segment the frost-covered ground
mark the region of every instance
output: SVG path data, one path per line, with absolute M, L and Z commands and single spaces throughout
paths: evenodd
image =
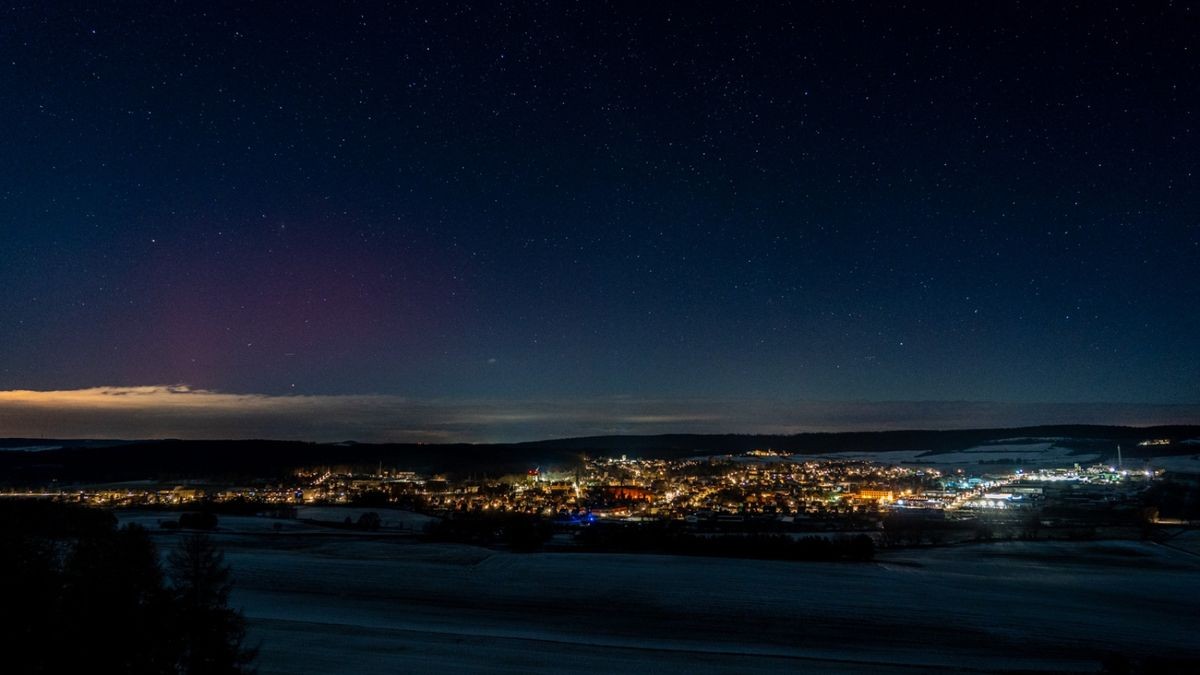
M 567 671 L 741 673 L 771 672 L 892 673 L 1029 670 L 1093 672 L 1107 649 L 1131 655 L 1176 654 L 1199 658 L 1200 558 L 1183 550 L 1133 542 L 1005 543 L 888 553 L 872 564 L 797 563 L 660 556 L 552 553 L 516 555 L 466 546 L 421 543 L 406 537 L 371 538 L 307 531 L 266 532 L 272 520 L 255 537 L 248 522 L 217 534 L 238 579 L 233 602 L 246 610 L 253 641 L 261 641 L 260 673 L 396 672 L 543 673 Z M 166 549 L 177 535 L 161 533 L 156 537 Z
M 866 461 L 890 464 L 915 463 L 919 457 L 928 453 L 922 450 L 916 451 L 890 451 L 866 452 L 853 451 L 829 453 L 811 456 L 812 461 Z M 806 455 L 804 459 L 810 459 Z
M 278 530 L 282 533 L 300 533 L 323 534 L 328 533 L 328 529 L 313 525 L 304 524 L 295 520 L 250 516 L 241 516 L 219 515 L 219 530 L 223 533 L 257 534 L 274 533 Z M 164 521 L 178 521 L 180 512 L 176 511 L 146 511 L 125 510 L 116 512 L 120 523 L 136 523 L 154 532 L 159 529 Z
M 1169 471 L 1184 473 L 1200 474 L 1200 454 L 1195 455 L 1186 455 L 1162 457 L 1156 457 L 1149 459 L 1146 463 L 1155 468 L 1160 468 Z
M 954 452 L 901 451 L 885 452 L 849 452 L 831 453 L 812 457 L 823 460 L 865 460 L 884 464 L 913 465 L 944 469 L 961 468 L 986 468 L 988 464 L 1004 463 L 1006 469 L 1012 462 L 1028 468 L 1070 467 L 1076 463 L 1087 465 L 1097 461 L 1102 457 L 1095 453 L 1076 453 L 1068 448 L 1057 446 L 1054 439 L 1026 439 L 1005 443 L 979 445 Z
M 373 512 L 380 515 L 380 528 L 421 531 L 431 521 L 436 519 L 406 510 L 387 508 L 347 507 L 333 506 L 305 506 L 297 509 L 296 518 L 324 522 L 342 522 L 348 517 L 355 523 L 362 514 Z
M 953 452 L 934 452 L 917 450 L 891 451 L 854 451 L 795 456 L 787 458 L 818 461 L 864 461 L 913 467 L 925 467 L 949 470 L 961 468 L 965 470 L 1004 471 L 1018 467 L 1027 469 L 1050 468 L 1068 468 L 1075 464 L 1087 466 L 1103 460 L 1114 462 L 1115 448 L 1106 456 L 1093 452 L 1079 452 L 1056 444 L 1059 439 L 1015 439 L 1002 443 L 980 445 Z M 1128 469 L 1163 469 L 1168 471 L 1200 474 L 1200 454 L 1124 458 L 1124 466 Z M 773 460 L 753 458 L 737 458 L 747 462 Z M 1190 439 L 1180 445 L 1200 445 Z
M 1035 443 L 990 444 L 973 447 L 957 452 L 919 455 L 914 461 L 935 466 L 968 466 L 977 465 L 982 462 L 1011 461 L 1028 467 L 1068 467 L 1076 463 L 1086 465 L 1099 460 L 1101 456 L 1095 453 L 1074 453 L 1071 449 L 1058 446 L 1051 442 L 1039 442 Z
M 979 468 L 989 463 L 1014 461 L 1029 467 L 1069 467 L 1076 463 L 1087 465 L 1100 459 L 1100 455 L 1095 453 L 1074 453 L 1071 449 L 1057 446 L 1051 441 L 979 445 L 955 452 L 934 452 L 918 450 L 886 451 L 851 451 L 775 458 L 745 457 L 735 457 L 737 461 L 762 463 L 774 461 L 867 461 L 885 464 L 939 468 Z
M 348 518 L 355 523 L 363 513 L 373 512 L 381 516 L 380 527 L 382 532 L 413 533 L 423 531 L 425 526 L 435 518 L 405 510 L 386 508 L 367 508 L 332 506 L 298 507 L 295 519 L 228 515 L 219 515 L 218 528 L 221 534 L 259 534 L 264 533 L 342 535 L 355 534 L 333 531 L 320 523 L 341 524 Z M 124 510 L 116 513 L 121 523 L 136 523 L 151 530 L 160 529 L 162 521 L 178 521 L 178 511 L 154 511 Z

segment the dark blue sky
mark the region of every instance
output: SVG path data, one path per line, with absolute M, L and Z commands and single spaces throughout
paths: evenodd
M 313 3 L 301 10 L 258 3 L 61 3 L 5 7 L 0 18 L 0 389 L 54 390 L 175 384 L 216 391 L 267 394 L 378 394 L 426 399 L 753 398 L 778 404 L 806 400 L 946 400 L 1195 403 L 1200 379 L 1200 288 L 1195 269 L 1200 242 L 1198 17 L 1192 3 L 1141 3 L 1125 6 L 887 9 L 836 1 L 783 10 L 750 3 L 480 3 Z

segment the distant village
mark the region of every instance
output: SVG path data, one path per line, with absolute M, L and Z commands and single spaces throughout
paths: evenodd
M 1162 477 L 1162 470 L 1098 464 L 1026 469 L 982 463 L 974 467 L 932 468 L 858 459 L 816 459 L 764 449 L 740 454 L 669 460 L 621 457 L 588 458 L 571 468 L 531 467 L 520 475 L 449 477 L 388 468 L 314 467 L 298 470 L 287 480 L 228 486 L 203 480 L 179 483 L 139 482 L 65 487 L 55 490 L 10 490 L 4 496 L 39 497 L 112 508 L 221 509 L 295 517 L 296 507 L 324 505 L 403 509 L 442 519 L 492 515 L 525 515 L 551 523 L 561 531 L 616 524 L 669 523 L 692 530 L 718 532 L 876 532 L 888 521 L 892 530 L 935 541 L 949 536 L 938 532 L 974 533 L 980 525 L 1022 536 L 1100 526 L 1129 527 L 1160 517 L 1145 496 L 1151 485 Z

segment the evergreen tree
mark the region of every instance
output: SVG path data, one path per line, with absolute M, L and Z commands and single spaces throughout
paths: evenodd
M 169 555 L 168 573 L 177 602 L 182 643 L 179 670 L 190 675 L 214 675 L 246 672 L 255 656 L 255 650 L 244 647 L 245 623 L 241 613 L 228 607 L 229 595 L 233 586 L 230 568 L 224 561 L 224 556 L 206 534 L 198 533 L 183 538 L 178 548 Z

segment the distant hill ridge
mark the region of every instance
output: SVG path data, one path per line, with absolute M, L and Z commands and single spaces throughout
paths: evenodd
M 952 452 L 997 441 L 1052 439 L 1064 447 L 1114 454 L 1118 442 L 1127 457 L 1195 452 L 1196 445 L 1179 446 L 1179 441 L 1200 438 L 1200 425 L 1137 427 L 1089 425 L 1055 425 L 1013 428 L 810 433 L 787 435 L 737 434 L 680 434 L 582 437 L 505 444 L 327 443 L 262 440 L 104 440 L 0 439 L 0 449 L 54 448 L 35 451 L 0 451 L 0 484 L 27 485 L 56 481 L 62 483 L 160 478 L 165 479 L 208 477 L 234 479 L 277 476 L 299 467 L 325 465 L 386 466 L 432 473 L 502 473 L 522 471 L 532 466 L 570 465 L 585 455 L 622 455 L 669 458 L 743 452 L 760 448 L 803 454 L 904 451 Z M 1171 439 L 1170 446 L 1140 447 L 1136 443 L 1149 438 Z

